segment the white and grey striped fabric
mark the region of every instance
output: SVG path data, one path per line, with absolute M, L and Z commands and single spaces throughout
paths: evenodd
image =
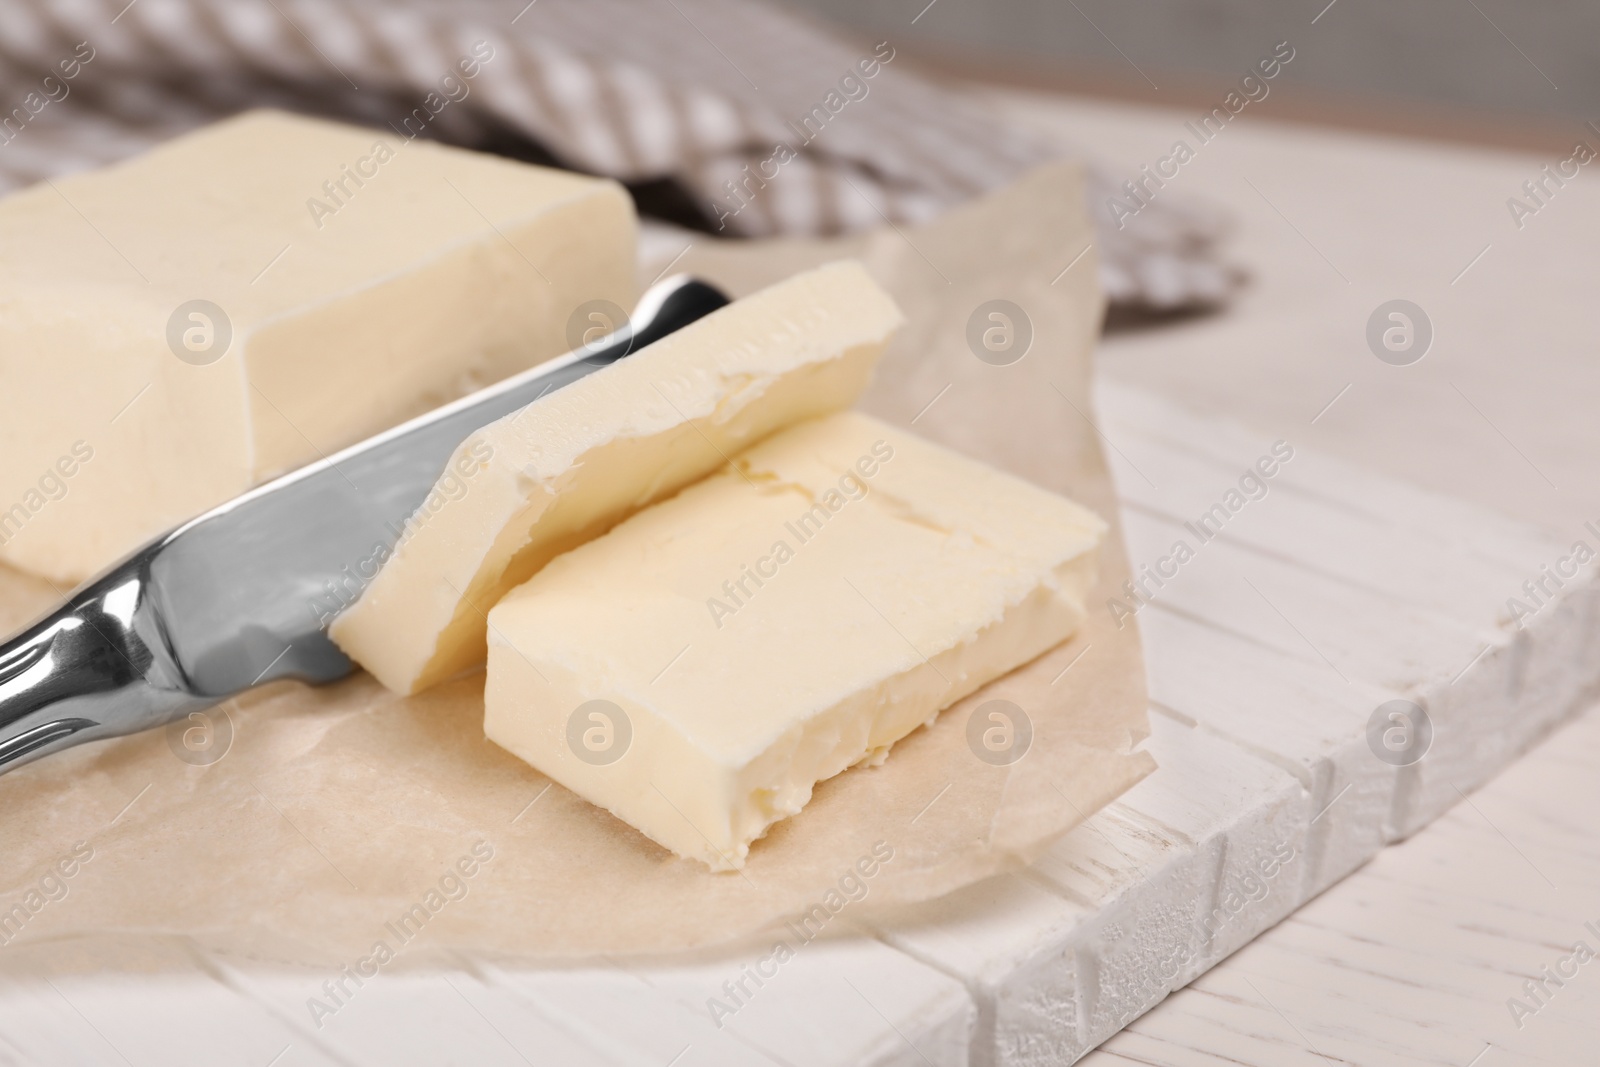
M 123 158 L 167 137 L 248 107 L 273 106 L 372 124 L 426 129 L 425 136 L 612 176 L 633 184 L 643 202 L 739 236 L 818 235 L 924 219 L 952 204 L 1001 184 L 1060 151 L 995 120 L 969 97 L 913 74 L 892 41 L 851 44 L 783 11 L 748 0 L 412 0 L 0 0 L 0 191 Z M 1191 209 L 1152 203 L 1135 225 L 1120 230 L 1102 218 L 1101 256 L 1106 289 L 1116 303 L 1162 310 L 1224 302 L 1239 277 L 1216 257 L 1217 224 Z M 1093 203 L 1104 204 L 1113 186 L 1098 175 Z

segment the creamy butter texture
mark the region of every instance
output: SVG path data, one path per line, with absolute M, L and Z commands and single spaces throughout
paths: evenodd
M 636 221 L 628 194 L 613 183 L 368 130 L 269 112 L 255 112 L 197 131 L 120 165 L 31 187 L 0 203 L 0 559 L 68 583 L 85 577 L 150 537 L 260 482 L 568 349 L 567 321 L 579 304 L 601 299 L 632 307 Z M 55 497 L 34 492 L 36 481 L 75 449 L 93 460 L 76 465 Z
M 1053 494 L 861 414 L 843 413 L 799 424 L 748 450 L 719 472 L 553 561 L 490 611 L 485 731 L 492 740 L 675 852 L 722 871 L 742 867 L 750 847 L 773 823 L 801 811 L 816 784 L 858 763 L 878 760 L 895 743 L 948 705 L 1068 638 L 1080 625 L 1106 525 L 1092 512 Z
M 502 596 L 558 555 L 604 532 L 624 517 L 723 466 L 731 456 L 785 425 L 849 407 L 865 389 L 879 355 L 902 320 L 899 310 L 857 262 L 840 262 L 801 274 L 739 301 L 484 428 L 463 443 L 451 465 L 472 454 L 491 456 L 458 497 L 413 520 L 405 538 L 355 604 L 329 630 L 341 648 L 395 692 L 413 693 L 485 661 L 486 615 Z

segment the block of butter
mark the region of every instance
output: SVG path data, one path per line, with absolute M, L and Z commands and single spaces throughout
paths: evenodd
M 848 412 L 794 426 L 737 457 L 735 469 L 725 470 L 624 521 L 610 533 L 556 559 L 491 610 L 485 724 L 489 738 L 678 854 L 722 870 L 742 867 L 752 841 L 808 803 L 815 784 L 858 763 L 880 761 L 890 746 L 961 697 L 1062 642 L 1081 625 L 1106 526 L 1095 514 L 1054 494 L 862 415 Z
M 195 132 L 120 165 L 31 187 L 0 203 L 0 559 L 61 581 L 81 579 L 156 534 L 267 479 L 570 348 L 567 323 L 583 305 L 601 299 L 630 309 L 634 296 L 636 221 L 630 197 L 615 183 L 417 141 L 390 130 L 371 130 L 257 111 Z
M 739 451 L 785 425 L 849 407 L 865 389 L 881 351 L 903 319 L 892 300 L 855 261 L 843 261 L 801 274 L 736 302 L 480 431 L 463 443 L 449 469 L 476 469 L 456 493 L 438 493 L 413 517 L 396 550 L 354 605 L 335 621 L 330 632 L 339 646 L 394 691 L 415 692 L 485 660 L 486 614 L 500 598 L 556 556 L 599 534 L 633 512 L 708 474 Z

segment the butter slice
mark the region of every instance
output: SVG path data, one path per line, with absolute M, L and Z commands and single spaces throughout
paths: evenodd
M 858 263 L 844 261 L 804 273 L 747 297 L 486 427 L 462 444 L 448 470 L 476 470 L 465 480 L 446 475 L 456 491 L 436 493 L 413 519 L 398 547 L 354 605 L 336 619 L 329 632 L 343 650 L 395 692 L 413 693 L 485 661 L 486 614 L 500 598 L 560 553 L 600 534 L 629 514 L 701 478 L 747 446 L 788 424 L 850 407 L 866 387 L 877 359 L 902 319 L 893 302 Z
M 752 841 L 808 803 L 815 784 L 863 761 L 880 760 L 890 746 L 958 699 L 1065 640 L 1082 624 L 1105 525 L 1096 515 L 1060 497 L 863 415 L 845 413 L 793 427 L 740 456 L 735 465 L 624 521 L 610 533 L 555 560 L 491 611 L 485 729 L 492 740 L 671 850 L 720 870 L 742 868 Z
M 156 534 L 260 482 L 568 349 L 567 320 L 592 299 L 633 306 L 636 221 L 630 198 L 618 184 L 405 138 L 391 129 L 372 130 L 258 111 L 187 135 L 115 167 L 34 186 L 0 202 L 0 559 L 67 583 L 84 577 Z M 194 300 L 210 301 L 227 319 L 189 308 Z M 168 344 L 171 323 L 183 357 Z

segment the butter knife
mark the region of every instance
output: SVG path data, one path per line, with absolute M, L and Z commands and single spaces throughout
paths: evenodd
M 395 545 L 409 519 L 427 497 L 457 446 L 474 431 L 724 306 L 728 297 L 704 282 L 679 275 L 647 290 L 628 324 L 581 349 L 532 368 L 256 488 L 157 538 L 70 594 L 66 602 L 0 646 L 0 773 L 74 744 L 160 727 L 254 687 L 288 677 L 320 685 L 345 677 L 357 668 L 326 635 L 330 589 L 349 590 L 351 570 Z

